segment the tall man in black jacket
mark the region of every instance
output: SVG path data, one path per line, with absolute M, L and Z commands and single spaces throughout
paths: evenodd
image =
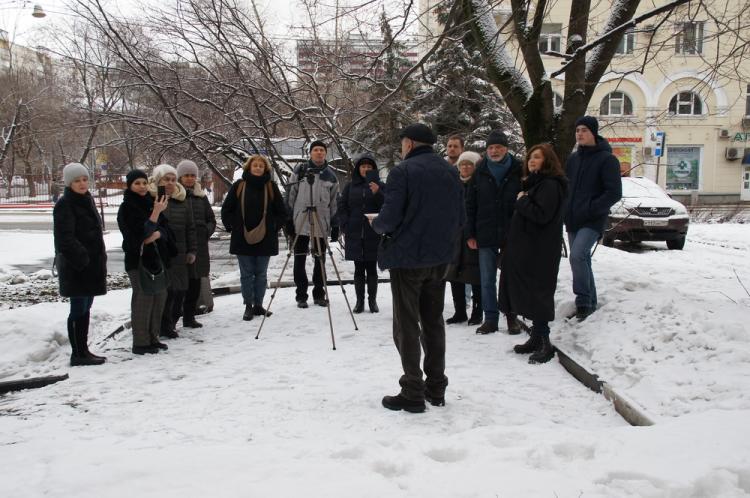
M 570 262 L 573 280 L 573 290 L 576 296 L 576 313 L 568 318 L 576 317 L 580 321 L 585 319 L 597 308 L 597 295 L 591 261 L 591 250 L 594 244 L 602 235 L 607 220 L 610 207 L 622 197 L 622 190 L 619 161 L 613 154 L 607 140 L 598 135 L 598 121 L 592 116 L 583 116 L 576 121 L 575 135 L 578 148 L 568 159 L 566 165 L 566 174 L 570 183 L 570 196 L 565 222 L 570 248 Z
M 517 158 L 508 152 L 508 139 L 502 131 L 494 130 L 488 136 L 486 142 L 486 154 L 478 164 L 467 190 L 467 224 L 465 228 L 468 246 L 472 249 L 478 249 L 482 295 L 481 299 L 485 321 L 475 332 L 482 334 L 497 332 L 499 315 L 498 306 L 497 265 L 498 253 L 503 250 L 518 194 L 521 190 L 521 176 L 522 164 Z M 516 334 L 521 331 L 515 315 L 506 314 L 508 333 Z
M 444 304 L 445 280 L 448 264 L 453 261 L 465 216 L 463 189 L 457 170 L 434 152 L 432 146 L 437 140 L 430 127 L 419 123 L 406 127 L 401 133 L 401 149 L 403 161 L 392 169 L 388 177 L 384 204 L 379 215 L 372 223 L 373 230 L 388 237 L 378 259 L 381 269 L 390 269 L 393 303 L 393 338 L 400 356 L 404 373 L 400 379 L 401 392 L 395 396 L 385 396 L 382 401 L 383 406 L 392 410 L 404 410 L 415 413 L 425 411 L 425 400 L 436 406 L 444 405 L 444 395 L 448 380 L 445 374 L 445 327 L 442 316 Z M 424 381 L 420 363 L 421 351 L 420 342 L 424 352 Z

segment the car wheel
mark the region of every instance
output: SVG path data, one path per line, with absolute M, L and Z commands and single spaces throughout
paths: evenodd
M 604 236 L 603 238 L 602 236 L 602 245 L 606 247 L 613 247 L 615 239 L 613 238 L 608 237 Z
M 686 237 L 684 236 L 678 239 L 668 240 L 666 242 L 668 249 L 673 250 L 682 250 L 684 247 L 686 241 Z

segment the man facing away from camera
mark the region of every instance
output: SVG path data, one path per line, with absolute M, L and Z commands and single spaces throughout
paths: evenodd
M 442 317 L 447 267 L 454 257 L 465 216 L 463 189 L 456 168 L 452 167 L 432 149 L 437 138 L 428 126 L 418 123 L 407 127 L 400 133 L 402 162 L 392 169 L 388 177 L 384 204 L 379 215 L 372 223 L 374 231 L 386 236 L 378 261 L 381 268 L 390 270 L 393 305 L 393 338 L 401 359 L 403 374 L 400 379 L 401 392 L 394 396 L 385 396 L 382 401 L 384 408 L 419 413 L 425 411 L 425 400 L 436 406 L 443 406 L 448 379 L 445 375 L 445 325 Z M 424 380 L 420 362 L 422 349 L 424 349 Z

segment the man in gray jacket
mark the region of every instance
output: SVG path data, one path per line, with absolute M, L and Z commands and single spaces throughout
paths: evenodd
M 307 308 L 308 295 L 307 290 L 309 283 L 305 268 L 308 249 L 314 257 L 313 284 L 313 299 L 315 304 L 327 307 L 323 277 L 323 268 L 325 257 L 326 238 L 330 234 L 333 240 L 338 237 L 337 229 L 331 225 L 332 214 L 336 212 L 336 205 L 339 188 L 337 177 L 326 161 L 327 147 L 322 141 L 316 140 L 310 145 L 310 160 L 296 168 L 290 177 L 287 201 L 289 210 L 292 214 L 292 219 L 287 227 L 287 234 L 293 239 L 297 233 L 294 249 L 294 280 L 296 287 L 296 300 L 299 308 Z M 316 247 L 320 248 L 319 255 Z

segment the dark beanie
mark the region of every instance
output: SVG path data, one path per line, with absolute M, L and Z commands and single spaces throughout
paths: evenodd
M 420 123 L 416 123 L 406 127 L 401 131 L 399 136 L 401 139 L 406 138 L 419 142 L 432 145 L 436 143 L 437 139 L 432 130 L 427 125 Z
M 142 170 L 138 169 L 134 169 L 129 171 L 126 176 L 126 181 L 127 187 L 129 190 L 133 182 L 137 179 L 142 178 L 148 180 L 148 175 Z
M 491 145 L 500 145 L 508 148 L 508 139 L 506 135 L 502 131 L 498 130 L 492 130 L 487 137 L 486 142 L 486 147 L 489 147 Z
M 594 136 L 597 136 L 599 127 L 598 122 L 596 118 L 592 116 L 584 116 L 577 119 L 575 123 L 576 128 L 581 125 L 587 127 L 591 131 Z
M 310 153 L 314 147 L 318 146 L 323 147 L 327 152 L 327 146 L 323 141 L 319 140 L 316 140 L 312 142 L 309 148 Z

